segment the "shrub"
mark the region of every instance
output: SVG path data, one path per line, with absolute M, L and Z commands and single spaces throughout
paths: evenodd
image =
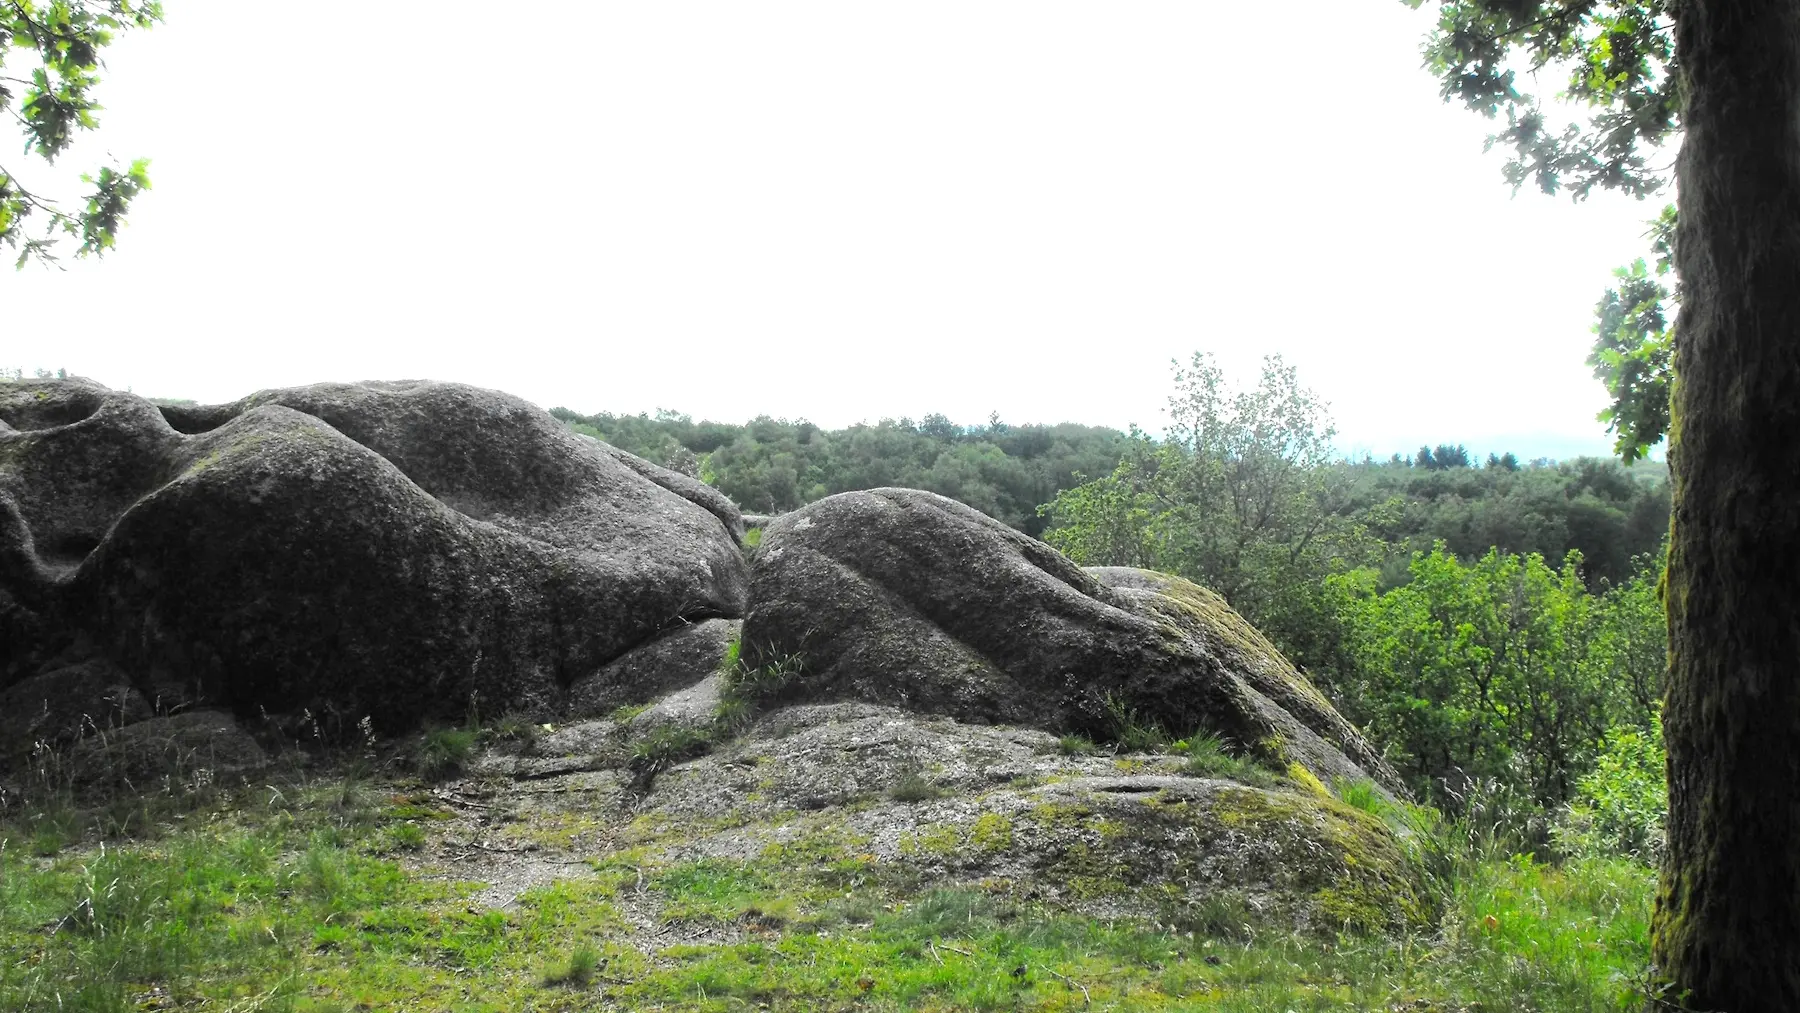
M 1617 856 L 1633 858 L 1656 865 L 1664 849 L 1664 825 L 1667 811 L 1666 758 L 1659 717 L 1646 729 L 1626 727 L 1612 729 L 1592 771 L 1577 781 L 1575 796 L 1562 811 L 1551 831 L 1557 850 L 1573 857 Z

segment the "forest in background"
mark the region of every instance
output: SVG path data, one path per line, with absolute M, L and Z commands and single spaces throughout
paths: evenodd
M 955 498 L 1060 549 L 1080 564 L 1140 566 L 1184 576 L 1220 594 L 1282 648 L 1393 761 L 1421 796 L 1447 808 L 1500 807 L 1519 835 L 1543 848 L 1652 857 L 1661 835 L 1660 707 L 1667 640 L 1658 587 L 1670 505 L 1666 466 L 1592 458 L 1522 461 L 1512 452 L 1475 460 L 1461 444 L 1444 443 L 1381 459 L 1338 454 L 1328 410 L 1279 357 L 1270 357 L 1252 384 L 1234 384 L 1208 355 L 1198 354 L 1176 370 L 1162 434 L 1065 423 L 958 425 L 939 413 L 835 429 L 763 416 L 741 425 L 702 421 L 674 412 L 630 416 L 552 411 L 571 428 L 713 484 L 750 512 L 780 513 L 837 492 L 886 486 L 922 487 Z

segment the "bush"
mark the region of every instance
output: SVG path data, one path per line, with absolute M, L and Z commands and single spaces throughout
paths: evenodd
M 1646 729 L 1626 727 L 1612 729 L 1592 771 L 1578 780 L 1574 798 L 1565 806 L 1551 832 L 1557 849 L 1570 857 L 1616 856 L 1634 858 L 1653 865 L 1659 862 L 1664 846 L 1664 826 L 1667 812 L 1666 757 L 1659 717 Z

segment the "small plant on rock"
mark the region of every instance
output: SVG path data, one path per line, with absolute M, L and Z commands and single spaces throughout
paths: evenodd
M 753 665 L 740 656 L 724 671 L 723 684 L 724 695 L 757 704 L 775 702 L 804 672 L 805 662 L 803 654 L 766 654 L 762 663 Z
M 484 742 L 513 742 L 518 744 L 521 749 L 529 749 L 537 740 L 541 728 L 526 715 L 515 712 L 508 712 L 489 728 L 484 730 L 480 737 Z
M 717 704 L 714 711 L 714 725 L 722 736 L 734 735 L 748 725 L 755 715 L 754 708 L 744 699 L 733 697 L 723 697 Z
M 634 744 L 629 767 L 634 773 L 634 785 L 640 790 L 648 790 L 657 775 L 680 762 L 708 751 L 714 743 L 709 732 L 689 727 L 662 726 Z
M 908 803 L 931 800 L 940 797 L 943 793 L 941 789 L 924 776 L 916 766 L 908 766 L 901 772 L 899 777 L 887 792 L 890 799 L 899 802 Z
M 1111 738 L 1120 750 L 1131 752 L 1159 752 L 1169 744 L 1169 735 L 1153 720 L 1145 719 L 1121 697 L 1108 693 L 1103 702 Z
M 1057 746 L 1058 752 L 1066 756 L 1084 756 L 1093 755 L 1099 750 L 1094 742 L 1085 736 L 1076 734 L 1062 736 L 1058 741 Z
M 1389 804 L 1373 781 L 1367 778 L 1352 780 L 1338 777 L 1333 784 L 1334 792 L 1341 801 L 1352 807 L 1379 817 L 1384 817 L 1388 814 Z
M 608 715 L 608 719 L 618 724 L 626 724 L 634 718 L 649 709 L 650 704 L 645 703 L 627 704 L 618 706 Z
M 427 732 L 419 746 L 415 758 L 415 764 L 421 776 L 431 779 L 449 777 L 461 772 L 473 753 L 478 741 L 478 732 L 463 728 L 439 728 Z
M 1185 739 L 1179 740 L 1168 747 L 1170 751 L 1186 757 L 1181 773 L 1191 777 L 1229 779 L 1259 787 L 1272 787 L 1276 780 L 1271 773 L 1247 759 L 1232 754 L 1221 737 L 1207 732 L 1198 732 Z

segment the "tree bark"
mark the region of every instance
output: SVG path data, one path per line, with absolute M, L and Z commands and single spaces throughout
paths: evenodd
M 1689 1009 L 1752 1013 L 1800 1010 L 1800 0 L 1686 0 L 1677 6 L 1677 55 L 1685 77 L 1684 143 L 1677 165 L 1680 217 L 1676 256 L 1682 283 L 1670 452 L 1675 494 L 1667 590 L 1671 669 L 1665 716 L 1670 791 L 1669 844 L 1653 925 L 1653 959 Z

